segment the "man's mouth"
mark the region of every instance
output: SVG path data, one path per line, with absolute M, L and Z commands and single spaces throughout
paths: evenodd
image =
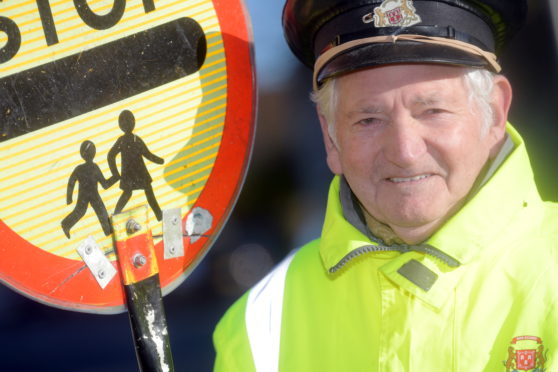
M 431 174 L 421 174 L 423 175 L 419 175 L 411 177 L 392 177 L 388 178 L 388 180 L 394 183 L 398 183 L 409 182 L 418 181 L 427 178 L 431 176 Z

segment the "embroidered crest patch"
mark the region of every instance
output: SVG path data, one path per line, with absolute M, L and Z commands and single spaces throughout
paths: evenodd
M 526 335 L 513 338 L 508 349 L 508 356 L 506 361 L 502 361 L 506 368 L 506 372 L 517 372 L 521 371 L 538 372 L 542 372 L 546 371 L 545 367 L 547 352 L 544 348 L 542 340 L 539 337 Z
M 374 22 L 374 26 L 378 28 L 385 27 L 408 27 L 421 22 L 420 16 L 416 13 L 416 9 L 414 8 L 412 0 L 384 0 L 381 5 L 374 9 L 374 14 L 370 13 L 363 17 L 363 23 L 369 23 Z

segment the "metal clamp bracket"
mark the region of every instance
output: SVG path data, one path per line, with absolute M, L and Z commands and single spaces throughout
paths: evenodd
M 78 253 L 85 263 L 103 290 L 117 273 L 117 271 L 110 261 L 105 255 L 102 249 L 97 244 L 93 237 L 90 236 L 83 241 L 82 241 L 76 249 Z
M 165 260 L 184 256 L 184 241 L 182 227 L 181 208 L 175 208 L 173 209 L 163 210 L 163 235 L 164 257 Z

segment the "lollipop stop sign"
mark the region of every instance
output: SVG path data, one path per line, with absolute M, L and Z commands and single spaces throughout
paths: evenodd
M 134 285 L 154 288 L 164 295 L 176 288 L 206 255 L 230 213 L 244 180 L 253 139 L 255 86 L 251 50 L 251 32 L 241 0 L 79 0 L 60 2 L 38 0 L 22 2 L 0 1 L 0 232 L 3 238 L 0 244 L 0 280 L 7 286 L 41 303 L 69 310 L 109 314 L 132 310 L 127 300 Z M 146 297 L 144 307 L 159 303 Z

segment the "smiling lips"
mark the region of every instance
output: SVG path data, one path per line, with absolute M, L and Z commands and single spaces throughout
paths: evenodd
M 425 179 L 431 176 L 431 174 L 422 174 L 417 176 L 409 177 L 391 177 L 386 179 L 390 181 L 390 182 L 397 183 L 409 182 L 418 181 L 424 179 Z

